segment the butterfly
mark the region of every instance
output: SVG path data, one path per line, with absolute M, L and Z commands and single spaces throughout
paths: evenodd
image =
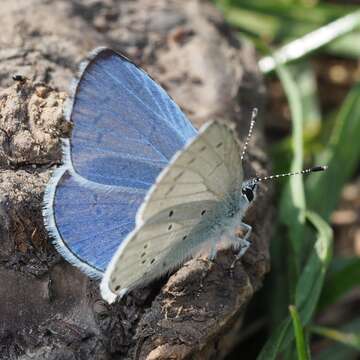
M 244 181 L 242 162 L 256 116 L 254 111 L 247 140 L 242 148 L 233 124 L 227 122 L 211 121 L 196 130 L 177 105 L 150 76 L 124 56 L 106 48 L 100 48 L 93 51 L 82 67 L 66 116 L 74 124 L 71 139 L 63 139 L 63 164 L 55 170 L 47 186 L 44 197 L 44 221 L 56 248 L 65 259 L 92 277 L 101 279 L 100 289 L 102 297 L 110 303 L 134 289 L 145 285 L 176 268 L 186 260 L 205 249 L 212 260 L 216 255 L 219 239 L 236 250 L 238 258 L 242 256 L 251 244 L 251 226 L 242 222 L 245 212 L 256 197 L 257 186 L 260 181 L 289 174 L 276 175 Z M 245 231 L 242 237 L 236 236 L 236 230 L 239 226 Z M 298 173 L 323 170 L 318 167 Z

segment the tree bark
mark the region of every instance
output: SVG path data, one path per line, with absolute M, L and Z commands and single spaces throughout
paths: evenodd
M 217 10 L 209 2 L 194 0 L 140 0 L 136 1 L 96 0 L 51 1 L 43 0 L 2 0 L 0 18 L 0 81 L 3 88 L 0 97 L 0 359 L 222 359 L 236 345 L 244 311 L 253 294 L 261 285 L 264 275 L 269 269 L 268 247 L 273 211 L 270 201 L 271 190 L 262 186 L 255 204 L 245 219 L 254 227 L 252 247 L 231 271 L 230 266 L 234 259 L 233 251 L 221 251 L 214 262 L 199 258 L 189 261 L 169 277 L 158 281 L 147 288 L 135 291 L 111 307 L 102 301 L 98 289 L 98 282 L 91 280 L 63 260 L 53 248 L 44 228 L 41 212 L 43 191 L 52 171 L 61 163 L 60 138 L 70 136 L 71 129 L 62 112 L 70 82 L 81 59 L 94 47 L 104 45 L 125 53 L 150 73 L 153 78 L 162 84 L 197 126 L 213 118 L 226 118 L 235 122 L 242 140 L 247 133 L 251 111 L 254 106 L 262 107 L 264 96 L 262 80 L 257 69 L 254 48 L 241 40 L 228 28 Z M 248 176 L 265 172 L 266 160 L 261 124 L 258 124 L 251 142 L 245 172 Z M 27 79 L 15 81 L 11 78 L 19 73 Z

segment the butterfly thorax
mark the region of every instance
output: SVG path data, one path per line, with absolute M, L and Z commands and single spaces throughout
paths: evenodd
M 211 209 L 201 222 L 196 226 L 193 232 L 194 236 L 189 236 L 189 240 L 193 238 L 199 247 L 206 243 L 212 242 L 216 242 L 224 236 L 231 237 L 235 237 L 236 230 L 239 226 L 249 205 L 246 197 L 242 195 L 241 191 L 234 191 L 224 196 L 223 200 L 219 202 L 215 208 Z
M 225 235 L 234 236 L 237 228 L 241 222 L 241 221 L 244 216 L 249 205 L 249 203 L 244 196 L 242 196 L 240 191 L 234 191 L 226 196 L 220 206 L 221 213 L 216 214 L 219 220 L 217 223 L 216 229 L 214 229 L 214 235 L 220 237 L 225 234 Z

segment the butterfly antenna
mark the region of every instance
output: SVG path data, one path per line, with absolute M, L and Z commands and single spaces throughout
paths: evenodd
M 251 118 L 250 126 L 247 137 L 246 138 L 241 156 L 241 160 L 243 160 L 246 153 L 247 147 L 251 137 L 252 136 L 253 128 L 255 124 L 258 111 L 258 109 L 257 108 L 253 108 Z
M 295 175 L 308 174 L 313 172 L 324 171 L 329 167 L 326 166 L 317 166 L 310 168 L 299 171 L 292 172 L 280 174 L 273 175 L 261 177 L 256 177 L 254 180 L 256 183 L 267 180 L 276 179 L 282 177 L 293 176 Z

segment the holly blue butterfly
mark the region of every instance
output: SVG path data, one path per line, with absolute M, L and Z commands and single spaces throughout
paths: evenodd
M 64 258 L 90 276 L 102 279 L 100 287 L 103 298 L 109 302 L 137 287 L 143 286 L 178 266 L 191 256 L 208 249 L 210 258 L 215 258 L 218 240 L 237 249 L 238 257 L 244 254 L 250 244 L 251 227 L 241 221 L 246 211 L 255 198 L 257 185 L 260 181 L 288 174 L 270 176 L 243 181 L 242 161 L 254 123 L 254 112 L 248 137 L 242 150 L 233 124 L 217 121 L 208 122 L 198 132 L 166 92 L 143 71 L 126 58 L 107 48 L 101 48 L 94 51 L 82 68 L 66 118 L 74 124 L 71 139 L 63 140 L 64 164 L 54 172 L 45 192 L 44 201 L 44 216 L 46 227 L 53 238 L 55 246 Z M 241 239 L 235 235 L 239 226 L 244 229 L 245 234 Z M 322 166 L 298 173 L 323 170 Z

